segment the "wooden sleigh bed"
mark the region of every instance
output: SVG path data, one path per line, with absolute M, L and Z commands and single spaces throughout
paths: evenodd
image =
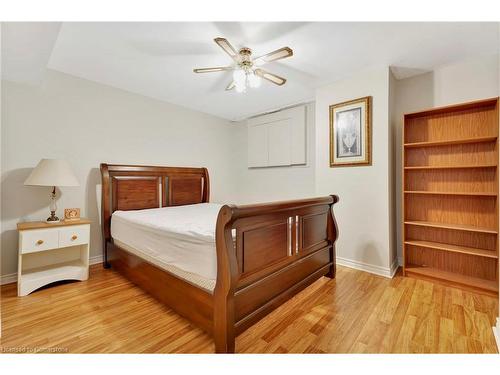
M 200 288 L 117 245 L 111 235 L 111 219 L 114 211 L 122 211 L 197 204 L 209 201 L 209 176 L 206 168 L 188 168 L 101 164 L 102 188 L 102 224 L 105 267 L 111 267 L 153 296 L 213 336 L 217 353 L 233 353 L 235 349 L 235 337 L 295 294 L 323 276 L 335 278 L 335 244 L 338 232 L 332 209 L 339 198 L 335 195 L 318 198 L 243 206 L 223 205 L 217 217 L 215 236 L 217 263 L 215 287 L 212 293 Z

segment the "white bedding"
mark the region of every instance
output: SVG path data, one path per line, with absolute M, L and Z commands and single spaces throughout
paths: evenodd
M 217 258 L 216 253 L 215 237 L 216 219 L 222 205 L 211 203 L 130 211 L 115 211 L 112 216 L 111 223 L 111 235 L 114 240 L 126 245 L 128 250 L 132 249 L 135 254 L 155 263 L 161 267 L 170 271 L 177 268 L 187 273 L 198 275 L 210 284 L 216 280 L 217 267 L 216 262 Z

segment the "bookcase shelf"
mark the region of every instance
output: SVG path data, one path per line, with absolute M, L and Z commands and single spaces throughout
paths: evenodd
M 420 147 L 431 147 L 447 145 L 465 144 L 474 143 L 478 143 L 493 142 L 497 140 L 497 136 L 488 136 L 486 137 L 480 137 L 466 138 L 449 140 L 433 141 L 429 141 L 410 143 L 405 143 L 404 146 L 405 148 Z
M 432 280 L 489 294 L 498 294 L 498 245 L 499 241 L 498 196 L 498 155 L 499 105 L 498 98 L 433 109 L 404 115 L 402 184 L 403 240 L 404 275 Z
M 458 195 L 471 196 L 492 197 L 496 197 L 497 195 L 496 193 L 490 192 L 450 192 L 430 191 L 404 191 L 405 194 L 418 194 L 439 195 Z
M 466 246 L 460 246 L 430 241 L 414 240 L 405 241 L 405 245 L 411 245 L 426 248 L 444 251 L 453 252 L 489 258 L 498 259 L 498 256 L 495 251 L 470 247 Z
M 406 221 L 403 223 L 410 225 L 422 226 L 443 229 L 456 230 L 473 232 L 484 233 L 494 234 L 498 234 L 498 231 L 484 227 L 478 227 L 470 225 L 454 224 L 443 223 L 424 221 Z
M 476 165 L 439 165 L 417 166 L 407 166 L 403 168 L 406 170 L 412 170 L 433 169 L 468 169 L 489 168 L 495 168 L 498 166 L 495 164 L 478 164 Z
M 434 280 L 441 281 L 455 285 L 474 288 L 473 289 L 486 292 L 489 294 L 498 294 L 498 281 L 494 280 L 489 280 L 460 274 L 441 270 L 436 268 L 413 265 L 409 264 L 406 269 L 407 274 Z

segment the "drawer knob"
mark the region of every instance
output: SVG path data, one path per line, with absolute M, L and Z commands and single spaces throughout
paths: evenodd
M 40 245 L 44 243 L 44 241 L 40 239 L 41 240 L 39 240 L 35 243 L 38 245 Z
M 71 240 L 75 240 L 79 237 L 77 235 L 73 235 L 71 238 Z

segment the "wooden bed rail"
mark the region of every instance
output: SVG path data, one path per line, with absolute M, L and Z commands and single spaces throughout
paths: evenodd
M 231 210 L 233 220 L 256 215 L 256 214 L 261 215 L 280 212 L 280 211 L 295 210 L 306 207 L 310 207 L 319 205 L 332 204 L 336 203 L 338 200 L 338 196 L 334 195 L 326 196 L 327 197 L 312 198 L 290 201 L 284 201 L 256 204 L 243 205 L 239 206 L 235 205 L 228 205 Z
M 338 236 L 338 229 L 333 214 L 332 207 L 339 199 L 336 195 L 325 197 L 263 204 L 239 206 L 227 205 L 223 206 L 219 213 L 216 229 L 217 265 L 217 280 L 214 292 L 214 338 L 217 352 L 230 353 L 235 351 L 235 337 L 293 295 L 324 275 L 334 279 L 335 273 L 335 242 Z M 232 236 L 236 229 L 236 239 Z

